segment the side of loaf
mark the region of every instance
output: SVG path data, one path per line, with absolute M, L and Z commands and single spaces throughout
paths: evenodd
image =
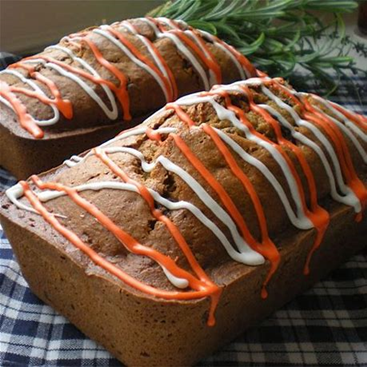
M 262 77 L 239 82 L 181 98 L 150 117 L 145 123 L 122 133 L 106 143 L 80 156 L 74 156 L 60 167 L 17 184 L 2 196 L 0 210 L 1 222 L 18 258 L 23 274 L 37 295 L 67 317 L 84 332 L 102 344 L 126 365 L 159 366 L 192 365 L 257 322 L 319 279 L 347 258 L 366 246 L 367 222 L 364 216 L 367 199 L 367 119 L 314 95 L 298 93 L 281 79 Z
M 183 22 L 160 18 L 138 18 L 90 28 L 63 38 L 59 44 L 47 47 L 42 53 L 23 59 L 0 72 L 0 139 L 7 143 L 1 145 L 0 164 L 22 179 L 45 168 L 51 168 L 72 154 L 78 153 L 113 137 L 116 133 L 142 121 L 145 116 L 155 111 L 166 103 L 176 100 L 180 96 L 200 90 L 209 90 L 212 85 L 229 82 L 257 75 L 257 71 L 245 57 L 221 40 L 205 32 L 193 29 Z M 37 159 L 28 158 L 28 153 L 37 152 Z M 73 142 L 64 144 L 66 138 Z M 16 153 L 22 157 L 20 163 Z M 57 146 L 64 146 L 60 151 Z

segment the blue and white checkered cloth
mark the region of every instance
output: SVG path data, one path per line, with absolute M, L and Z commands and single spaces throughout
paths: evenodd
M 214 355 L 201 362 L 199 366 L 254 366 L 258 367 L 295 366 L 367 366 L 367 251 L 352 259 L 306 293 L 298 297 L 266 320 L 257 328 L 249 331 Z M 119 362 L 100 346 L 86 337 L 64 318 L 33 295 L 21 274 L 8 241 L 0 226 L 0 366 L 99 366 L 120 366 Z M 363 101 L 357 102 L 348 91 L 341 88 L 338 95 L 332 99 L 357 112 L 367 114 L 367 91 L 362 97 Z M 0 169 L 0 191 L 15 183 L 14 179 L 6 172 Z M 356 83 L 367 86 L 367 80 L 355 79 Z

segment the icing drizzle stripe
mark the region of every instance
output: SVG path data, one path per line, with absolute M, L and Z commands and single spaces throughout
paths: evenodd
M 123 21 L 121 24 L 131 32 L 137 36 L 144 44 L 147 48 L 152 57 L 161 71 L 169 81 L 172 95 L 172 100 L 176 100 L 178 97 L 178 93 L 177 84 L 174 75 L 161 54 L 152 42 L 146 37 L 140 35 L 137 28 L 131 23 L 127 21 Z

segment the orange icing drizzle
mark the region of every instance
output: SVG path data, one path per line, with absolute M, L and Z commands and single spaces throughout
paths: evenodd
M 360 221 L 362 218 L 362 213 L 366 207 L 367 203 L 367 189 L 357 175 L 354 166 L 348 146 L 342 133 L 326 115 L 316 110 L 306 98 L 302 98 L 302 102 L 300 101 L 282 86 L 278 83 L 273 81 L 269 83 L 279 89 L 293 100 L 301 109 L 303 116 L 310 121 L 323 128 L 327 135 L 333 143 L 344 175 L 348 185 L 353 191 L 361 203 L 362 209 L 360 213 L 356 215 L 356 221 Z
M 52 104 L 56 105 L 59 110 L 66 118 L 71 119 L 73 115 L 72 106 L 70 102 L 70 101 L 62 99 L 58 92 L 58 90 L 53 92 L 55 99 L 52 99 L 46 96 L 47 95 L 42 95 L 35 91 L 17 87 L 11 87 L 13 93 L 21 93 L 28 96 L 28 97 L 35 98 L 46 104 L 52 105 Z M 40 80 L 39 76 L 36 78 Z M 47 81 L 50 82 L 50 80 Z M 55 86 L 54 83 L 53 86 Z
M 45 135 L 42 130 L 36 123 L 34 118 L 28 114 L 25 105 L 16 97 L 14 93 L 18 93 L 26 95 L 26 96 L 36 98 L 42 102 L 49 105 L 55 105 L 58 109 L 67 119 L 71 119 L 73 116 L 73 112 L 71 102 L 63 99 L 55 83 L 38 72 L 35 72 L 34 66 L 23 64 L 20 62 L 12 65 L 8 68 L 14 68 L 17 66 L 27 70 L 30 76 L 35 79 L 46 85 L 54 98 L 52 99 L 33 90 L 11 86 L 1 81 L 1 88 L 0 95 L 7 99 L 14 109 L 19 118 L 21 126 L 34 136 L 36 138 L 41 138 Z M 26 60 L 31 58 L 27 58 Z
M 123 116 L 124 120 L 128 121 L 132 119 L 130 112 L 130 102 L 127 87 L 128 80 L 124 73 L 111 63 L 103 57 L 102 53 L 96 45 L 87 37 L 82 38 L 82 42 L 85 42 L 89 47 L 93 53 L 97 61 L 108 70 L 119 80 L 120 84 L 117 88 L 114 88 L 115 93 L 123 108 Z
M 311 105 L 305 98 L 304 101 L 307 110 L 312 112 L 310 114 L 305 112 L 305 117 L 323 127 L 326 132 L 333 142 L 337 152 L 341 166 L 349 187 L 350 187 L 361 202 L 363 212 L 367 203 L 367 189 L 357 175 L 354 166 L 349 150 L 344 137 L 340 130 L 334 128 L 334 123 L 327 117 L 316 110 Z M 355 217 L 358 222 L 362 219 L 361 213 Z
M 128 94 L 125 88 L 121 84 L 118 88 L 114 83 L 99 77 L 93 76 L 87 72 L 64 63 L 58 60 L 45 56 L 39 56 L 31 57 L 28 59 L 35 58 L 42 59 L 48 62 L 53 63 L 61 67 L 70 72 L 81 76 L 97 84 L 103 84 L 110 88 L 116 95 L 120 102 L 122 106 L 128 107 L 129 103 Z M 124 116 L 125 120 L 131 119 L 130 113 L 124 109 Z M 18 66 L 23 68 L 23 64 Z M 122 72 L 120 76 L 122 79 Z M 115 68 L 112 64 L 111 67 Z M 109 62 L 106 60 L 107 64 Z
M 254 239 L 247 226 L 244 219 L 231 198 L 224 188 L 189 148 L 181 137 L 175 134 L 169 134 L 173 138 L 176 144 L 188 160 L 208 183 L 217 194 L 227 211 L 233 219 L 240 230 L 244 239 L 246 239 L 250 246 L 266 256 L 271 262 L 271 269 L 263 285 L 261 294 L 264 299 L 268 295 L 265 287 L 279 264 L 279 255 L 277 252 L 275 245 L 263 238 L 262 244 L 258 244 L 256 240 Z
M 165 299 L 196 299 L 204 297 L 211 297 L 211 303 L 209 312 L 208 325 L 215 325 L 214 315 L 222 290 L 211 281 L 199 264 L 186 241 L 174 223 L 159 210 L 155 208 L 155 201 L 147 187 L 132 179 L 100 148 L 96 148 L 93 153 L 120 178 L 125 182 L 134 185 L 141 196 L 147 203 L 154 218 L 164 223 L 184 254 L 196 276 L 177 266 L 174 260 L 153 249 L 140 244 L 132 237 L 120 228 L 96 207 L 78 194 L 75 188 L 68 187 L 57 183 L 43 183 L 36 175 L 31 178 L 39 189 L 49 189 L 64 192 L 78 205 L 96 218 L 100 224 L 113 233 L 118 240 L 132 253 L 149 257 L 168 270 L 172 275 L 187 280 L 192 291 L 188 292 L 173 292 L 156 289 L 141 282 L 130 276 L 114 265 L 99 255 L 87 245 L 73 232 L 64 227 L 42 204 L 25 181 L 20 182 L 26 197 L 39 214 L 60 233 L 89 257 L 93 262 L 132 287 L 148 294 Z M 250 180 L 240 168 L 231 152 L 223 142 L 217 132 L 210 125 L 203 123 L 200 128 L 211 138 L 225 159 L 232 172 L 240 181 L 252 200 L 258 219 L 262 239 L 261 243 L 257 242 L 249 231 L 244 219 L 241 215 L 233 201 L 223 187 L 189 148 L 181 137 L 175 134 L 170 134 L 178 147 L 185 156 L 218 195 L 221 201 L 241 231 L 243 237 L 253 249 L 261 254 L 270 261 L 271 267 L 262 287 L 261 294 L 264 299 L 267 295 L 266 286 L 275 272 L 280 262 L 280 255 L 274 244 L 269 237 L 264 211 L 257 193 Z M 228 93 L 224 91 L 202 93 L 201 95 L 220 95 L 224 97 L 226 108 L 236 113 L 242 123 L 246 125 L 253 134 L 273 145 L 280 152 L 287 162 L 290 170 L 296 181 L 304 210 L 318 232 L 313 246 L 308 255 L 304 271 L 308 275 L 311 256 L 320 244 L 329 222 L 329 214 L 318 205 L 316 184 L 312 171 L 307 162 L 301 149 L 283 137 L 279 124 L 268 112 L 253 102 L 253 94 L 247 86 L 242 87 L 248 98 L 250 109 L 259 114 L 273 127 L 277 140 L 277 144 L 271 141 L 256 131 L 242 110 L 232 104 Z M 301 102 L 289 92 L 290 96 L 300 107 L 306 117 L 323 126 L 327 132 L 331 131 L 331 139 L 337 142 L 336 146 L 343 145 L 343 141 L 338 134 L 334 134 L 337 129 L 328 118 L 314 109 L 307 100 Z M 311 212 L 307 207 L 301 180 L 292 162 L 282 147 L 290 148 L 296 156 L 306 177 L 310 194 Z M 190 127 L 195 126 L 194 122 L 177 104 L 168 104 L 166 108 L 174 110 L 178 117 Z M 161 135 L 148 127 L 146 134 L 148 138 L 161 143 Z M 345 156 L 345 152 L 350 153 L 344 141 L 345 146 L 339 148 L 347 164 L 348 160 Z M 276 88 L 283 89 L 276 81 Z
M 145 134 L 146 132 L 146 134 L 150 140 L 155 140 L 153 141 L 161 142 L 161 135 L 157 132 L 154 130 L 150 128 L 147 128 Z
M 147 17 L 150 20 L 163 32 L 168 32 L 173 34 L 177 36 L 182 42 L 187 44 L 199 57 L 202 62 L 215 74 L 217 82 L 221 84 L 222 78 L 221 69 L 219 65 L 201 37 L 194 33 L 196 39 L 209 55 L 209 58 L 207 57 L 197 44 L 188 37 L 172 20 L 171 24 L 176 27 L 173 29 L 167 30 L 160 22 L 153 18 Z
M 252 64 L 244 55 L 239 52 L 232 46 L 223 41 L 219 38 L 216 36 L 212 35 L 213 39 L 220 44 L 225 47 L 228 51 L 232 53 L 245 70 L 248 70 L 250 75 L 253 76 L 266 76 L 266 74 L 256 69 Z
M 209 327 L 215 324 L 214 314 L 218 303 L 221 292 L 220 288 L 211 282 L 198 263 L 196 263 L 194 270 L 200 272 L 200 281 L 191 274 L 183 269 L 178 267 L 174 260 L 149 247 L 142 245 L 119 227 L 96 207 L 78 194 L 76 189 L 53 182 L 43 183 L 35 174 L 32 179 L 36 186 L 41 189 L 49 189 L 64 192 L 71 198 L 71 200 L 97 219 L 99 223 L 112 233 L 129 251 L 135 254 L 149 257 L 165 267 L 175 276 L 188 280 L 190 286 L 194 291 L 190 292 L 164 291 L 145 284 L 132 277 L 99 255 L 87 245 L 73 232 L 62 225 L 53 214 L 48 211 L 34 194 L 27 183 L 23 181 L 20 182 L 26 197 L 39 214 L 59 232 L 79 249 L 87 255 L 95 264 L 101 267 L 132 287 L 148 294 L 165 299 L 175 299 L 180 300 L 196 299 L 210 296 L 212 300 L 209 313 L 208 322 Z M 119 168 L 107 157 L 99 156 L 111 168 Z M 144 198 L 143 193 L 150 195 L 149 191 L 146 188 L 139 191 Z M 193 255 L 187 244 L 186 253 Z M 161 214 L 156 213 L 155 215 L 166 217 Z M 120 173 L 118 169 L 115 171 Z M 150 198 L 148 204 L 150 206 Z M 152 204 L 154 208 L 154 200 Z
M 145 37 L 146 42 L 148 43 L 155 54 L 160 61 L 166 71 L 167 74 L 169 78 L 172 90 L 172 100 L 176 100 L 178 97 L 178 93 L 177 84 L 174 76 L 171 70 L 163 57 L 156 47 L 153 42 L 151 42 L 149 38 Z M 138 29 L 134 24 L 130 23 L 128 24 L 139 34 Z M 127 22 L 126 20 L 122 23 Z
M 262 298 L 267 298 L 267 294 L 266 287 L 272 277 L 278 268 L 280 260 L 280 254 L 276 247 L 269 237 L 266 220 L 262 204 L 253 185 L 247 176 L 238 165 L 231 152 L 222 141 L 217 132 L 208 124 L 205 123 L 201 125 L 204 132 L 209 135 L 225 159 L 232 172 L 239 180 L 251 198 L 253 204 L 257 215 L 262 238 L 262 243 L 257 242 L 249 231 L 247 225 L 243 222 L 247 229 L 243 234 L 250 247 L 261 254 L 270 261 L 271 267 L 263 284 L 261 292 Z M 174 109 L 178 117 L 190 127 L 195 126 L 194 121 L 190 118 L 188 114 L 184 112 L 180 106 L 176 104 L 170 104 L 166 106 L 169 108 Z M 202 172 L 199 171 L 203 177 L 208 177 L 206 172 Z M 227 198 L 221 198 L 223 203 Z
M 155 72 L 162 80 L 164 84 L 166 90 L 169 91 L 169 101 L 172 101 L 174 99 L 173 94 L 170 83 L 167 79 L 159 69 L 159 68 L 155 66 L 153 62 L 150 61 L 148 57 L 147 57 L 143 54 L 125 37 L 119 32 L 114 29 L 110 26 L 109 26 L 104 29 L 106 29 L 122 43 L 129 49 L 134 56 L 143 62 L 150 68 L 155 71 Z
M 185 255 L 193 269 L 196 274 L 207 281 L 210 279 L 206 275 L 201 267 L 196 260 L 191 251 L 188 244 L 179 231 L 177 227 L 167 216 L 163 215 L 160 210 L 155 208 L 155 202 L 147 187 L 143 185 L 137 181 L 132 179 L 115 163 L 108 157 L 108 155 L 99 148 L 95 148 L 93 151 L 96 156 L 115 174 L 124 182 L 134 185 L 138 190 L 143 199 L 145 200 L 149 207 L 154 218 L 164 223 L 167 227 Z
M 9 66 L 9 69 L 13 68 L 20 67 L 24 69 L 28 72 L 31 77 L 37 80 L 46 85 L 54 98 L 55 99 L 51 99 L 44 95 L 40 94 L 35 91 L 23 88 L 9 87 L 15 92 L 24 94 L 28 96 L 36 98 L 45 103 L 51 105 L 51 104 L 55 105 L 58 109 L 67 119 L 71 119 L 73 116 L 72 103 L 68 100 L 64 100 L 61 95 L 55 83 L 38 72 L 35 71 L 35 66 L 24 64 L 20 61 L 16 63 Z M 23 61 L 30 60 L 36 56 L 23 59 Z
M 24 105 L 13 92 L 12 88 L 8 84 L 4 82 L 0 81 L 0 95 L 8 101 L 14 109 L 19 117 L 19 122 L 22 127 L 36 138 L 43 138 L 44 134 L 41 128 L 38 127 L 31 115 L 28 114 L 25 106 Z
M 337 110 L 350 120 L 363 129 L 367 129 L 367 118 L 362 115 L 352 113 L 352 112 L 345 109 L 338 105 L 331 102 L 330 102 L 335 109 Z
M 115 163 L 109 158 L 107 154 L 97 147 L 94 151 L 95 155 L 115 174 L 124 182 L 134 185 L 138 190 L 143 199 L 145 200 L 149 207 L 154 218 L 164 223 L 184 254 L 194 272 L 201 279 L 201 287 L 208 290 L 208 295 L 212 296 L 212 305 L 209 319 L 209 323 L 214 325 L 214 312 L 221 290 L 211 281 L 197 261 L 186 241 L 177 227 L 172 221 L 159 210 L 155 208 L 155 202 L 147 187 L 132 179 Z

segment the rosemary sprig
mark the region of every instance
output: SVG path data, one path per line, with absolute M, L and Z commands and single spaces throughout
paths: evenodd
M 360 43 L 353 42 L 350 37 L 346 37 L 344 23 L 340 14 L 353 11 L 357 7 L 357 3 L 352 0 L 178 0 L 168 2 L 148 14 L 152 16 L 162 16 L 174 19 L 184 20 L 192 26 L 206 31 L 216 35 L 234 46 L 261 69 L 270 75 L 292 78 L 300 69 L 309 74 L 313 74 L 316 80 L 326 89 L 328 94 L 336 90 L 340 80 L 348 75 L 348 71 L 357 74 L 361 73 L 367 77 L 367 70 L 362 70 L 357 68 L 353 59 L 348 54 L 351 48 L 361 55 L 367 55 L 367 47 Z M 320 17 L 320 13 L 333 14 L 333 19 L 327 23 Z M 305 86 L 310 78 L 304 78 L 304 82 L 298 77 L 297 83 L 299 87 Z

